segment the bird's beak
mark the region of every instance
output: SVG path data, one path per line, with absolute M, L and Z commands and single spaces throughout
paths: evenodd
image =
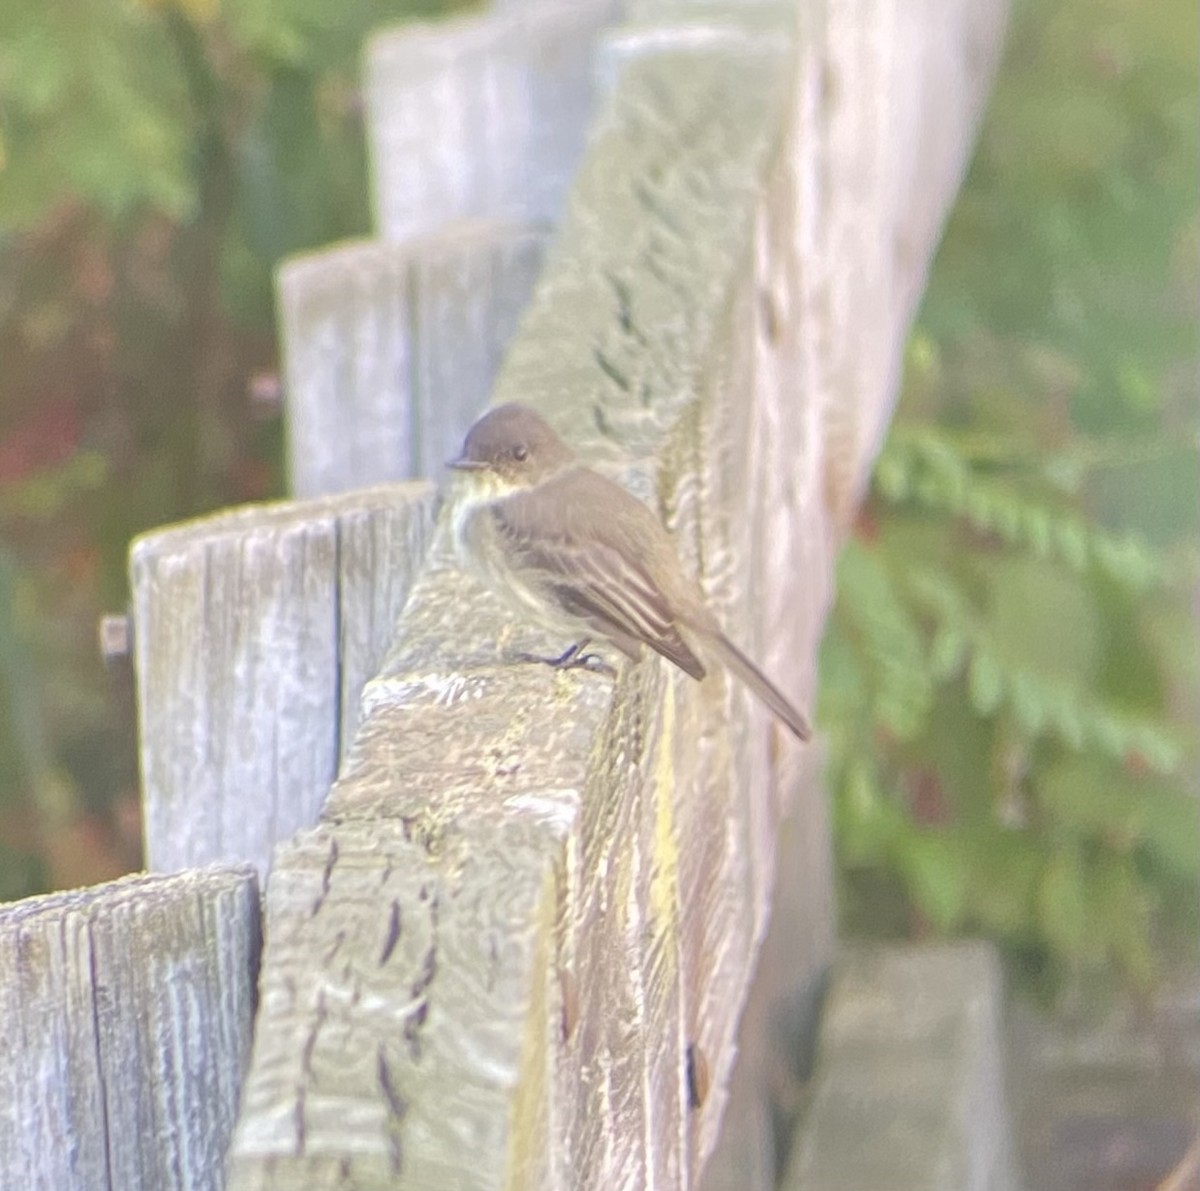
M 445 465 L 454 470 L 468 472 L 480 471 L 486 469 L 486 464 L 481 461 L 468 459 L 464 457 L 460 457 L 450 461 Z

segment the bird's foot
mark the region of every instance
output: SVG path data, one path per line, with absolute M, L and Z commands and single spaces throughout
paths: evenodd
M 616 669 L 597 654 L 589 653 L 580 655 L 570 663 L 568 668 L 577 668 L 587 670 L 588 672 L 600 674 L 610 677 L 616 677 Z
M 536 654 L 522 653 L 517 655 L 519 660 L 524 661 L 537 662 L 548 665 L 558 670 L 581 669 L 614 677 L 617 671 L 597 654 L 585 652 L 590 639 L 585 638 L 569 647 L 564 653 L 556 657 L 544 657 Z

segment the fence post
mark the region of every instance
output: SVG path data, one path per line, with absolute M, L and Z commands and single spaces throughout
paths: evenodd
M 315 821 L 345 747 L 357 728 L 362 685 L 376 672 L 424 552 L 433 519 L 435 493 L 426 483 L 377 487 L 333 498 L 250 506 L 141 536 L 131 547 L 130 576 L 133 603 L 146 864 L 163 872 L 220 861 L 246 861 L 265 878 L 274 844 Z
M 0 1065 L 0 1179 L 6 1187 L 55 1191 L 218 1191 L 224 1185 L 223 1166 L 250 1044 L 260 943 L 258 888 L 253 869 L 226 867 L 165 876 L 143 875 L 84 890 L 32 898 L 0 907 L 0 1015 L 5 1031 L 4 1060 Z
M 379 32 L 367 44 L 364 67 L 376 225 L 383 240 L 398 241 L 440 230 L 454 220 L 482 218 L 537 225 L 555 221 L 582 153 L 593 101 L 591 58 L 595 41 L 620 6 L 614 0 L 507 0 L 486 11 L 419 26 L 405 25 Z
M 281 268 L 278 284 L 280 321 L 286 376 L 289 472 L 292 492 L 304 498 L 400 479 L 436 477 L 487 399 L 501 360 L 541 265 L 549 228 L 543 225 L 475 221 L 454 224 L 435 234 L 402 243 L 376 241 L 340 246 L 298 257 Z

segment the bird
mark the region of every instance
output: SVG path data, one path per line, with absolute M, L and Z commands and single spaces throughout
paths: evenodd
M 636 663 L 647 646 L 699 682 L 714 662 L 738 678 L 800 742 L 811 739 L 810 724 L 793 703 L 725 633 L 696 583 L 685 571 L 669 534 L 651 509 L 620 485 L 581 463 L 568 445 L 538 413 L 521 403 L 509 403 L 488 410 L 468 429 L 460 455 L 447 464 L 461 477 L 452 504 L 452 534 L 460 562 L 500 596 L 512 611 L 574 642 L 560 657 L 540 659 L 559 667 L 596 667 L 597 659 L 585 651 L 594 638 L 603 640 Z

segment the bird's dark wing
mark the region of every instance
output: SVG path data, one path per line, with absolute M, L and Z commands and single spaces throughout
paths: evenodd
M 534 581 L 569 613 L 582 619 L 629 654 L 635 652 L 637 642 L 644 643 L 696 679 L 705 677 L 705 667 L 680 634 L 670 599 L 653 577 L 639 548 L 650 534 L 653 545 L 660 545 L 653 535 L 666 535 L 652 513 L 629 493 L 592 472 L 580 468 L 568 476 L 559 502 L 554 491 L 540 491 L 534 505 L 522 496 L 498 503 L 494 515 L 528 581 Z

